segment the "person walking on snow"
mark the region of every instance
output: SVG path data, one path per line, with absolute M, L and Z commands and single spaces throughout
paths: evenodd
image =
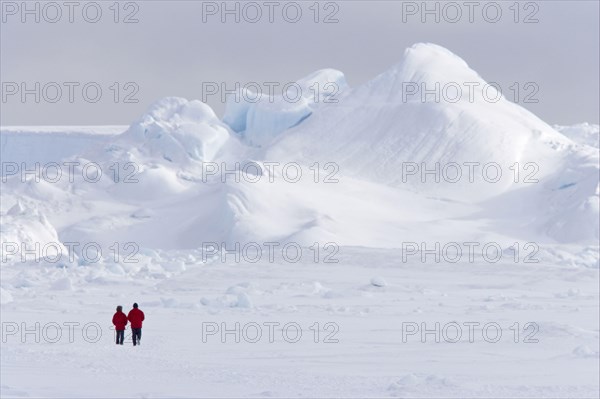
M 122 311 L 122 306 L 117 306 L 116 311 L 112 319 L 112 322 L 115 327 L 116 333 L 116 345 L 123 345 L 125 328 L 128 322 L 128 318 Z
M 131 324 L 133 343 L 134 346 L 139 345 L 141 340 L 141 335 L 142 323 L 145 318 L 143 311 L 139 310 L 137 302 L 133 304 L 133 309 L 128 313 L 127 318 Z

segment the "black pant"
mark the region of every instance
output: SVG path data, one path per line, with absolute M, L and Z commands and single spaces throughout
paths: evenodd
M 124 330 L 116 330 L 116 344 L 121 345 L 123 345 L 124 339 Z
M 141 338 L 142 329 L 140 328 L 133 328 L 131 329 L 132 331 L 133 345 L 140 344 Z

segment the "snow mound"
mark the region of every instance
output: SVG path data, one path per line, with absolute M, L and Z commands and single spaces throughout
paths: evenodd
M 0 235 L 1 258 L 3 262 L 14 262 L 37 261 L 45 257 L 52 259 L 59 259 L 66 256 L 68 252 L 67 248 L 63 245 L 59 239 L 57 231 L 44 214 L 35 207 L 30 207 L 18 200 L 1 218 Z
M 2 239 L 41 241 L 94 241 L 107 248 L 115 242 L 136 242 L 140 247 L 169 250 L 200 248 L 204 243 L 293 242 L 307 247 L 314 243 L 378 247 L 397 247 L 403 240 L 420 241 L 528 240 L 596 244 L 598 239 L 598 151 L 588 145 L 579 145 L 526 110 L 500 96 L 494 101 L 484 100 L 495 96 L 494 91 L 465 61 L 444 48 L 431 44 L 418 44 L 406 50 L 401 62 L 362 86 L 350 90 L 341 71 L 323 69 L 295 82 L 303 94 L 295 104 L 278 95 L 265 97 L 256 102 L 230 100 L 222 122 L 205 103 L 170 96 L 155 103 L 126 132 L 95 144 L 94 149 L 71 157 L 83 164 L 97 162 L 107 177 L 94 184 L 82 179 L 82 166 L 75 167 L 75 181 L 62 180 L 58 183 L 22 181 L 13 175 L 2 188 Z M 463 88 L 462 97 L 455 102 L 413 93 L 445 86 Z M 273 161 L 283 166 L 297 161 L 302 177 L 298 182 L 290 182 L 280 166 L 271 171 L 265 166 Z M 151 276 L 184 271 L 186 263 L 168 261 L 164 267 L 146 270 Z M 440 169 L 449 164 L 459 165 L 461 177 L 456 183 L 440 178 Z M 500 180 L 490 183 L 482 166 L 494 163 L 500 167 Z M 17 198 L 50 218 L 48 225 L 16 204 Z M 213 161 L 221 170 L 207 179 L 202 167 Z M 259 165 L 246 178 L 236 179 L 249 164 Z M 532 169 L 524 165 L 536 166 L 533 184 L 522 183 Z M 125 165 L 134 163 L 134 185 L 124 181 L 132 170 Z M 110 264 L 116 273 L 131 272 L 130 268 Z M 118 163 L 121 176 L 113 180 L 114 167 Z M 425 171 L 437 170 L 436 177 L 423 175 Z M 468 93 L 466 83 L 473 87 L 472 102 Z M 407 165 L 418 170 L 407 175 Z M 467 164 L 476 164 L 473 176 Z M 80 137 L 73 132 L 60 137 Z M 69 146 L 62 138 L 57 145 Z M 328 102 L 336 90 L 335 102 Z M 514 182 L 517 162 L 518 182 Z
M 495 161 L 506 171 L 499 182 L 487 185 L 485 191 L 463 178 L 457 183 L 433 182 L 425 187 L 429 193 L 461 199 L 479 200 L 503 192 L 513 184 L 507 168 L 518 161 L 542 161 L 549 157 L 554 159 L 541 169 L 545 173 L 557 170 L 556 153 L 569 147 L 573 143 L 526 110 L 502 97 L 460 58 L 442 47 L 431 44 L 419 44 L 407 49 L 401 62 L 366 84 L 343 94 L 337 104 L 328 104 L 318 110 L 302 124 L 285 132 L 267 152 L 267 157 L 277 159 L 325 160 L 335 162 L 346 175 L 398 186 L 424 186 L 418 177 L 403 182 L 403 172 L 409 162 L 432 169 L 437 165 L 475 163 L 481 167 Z M 449 101 L 454 95 L 444 95 L 442 87 L 462 87 L 458 102 Z M 439 87 L 439 97 L 420 94 Z M 480 169 L 474 176 L 476 182 L 484 182 Z M 474 86 L 473 95 L 469 94 L 466 84 Z M 411 94 L 416 89 L 419 94 Z
M 310 164 L 316 161 L 335 163 L 339 168 L 340 176 L 366 180 L 413 191 L 423 196 L 468 204 L 483 204 L 495 198 L 510 198 L 514 206 L 508 206 L 499 201 L 481 213 L 492 217 L 501 212 L 514 228 L 527 220 L 537 232 L 562 242 L 598 239 L 597 217 L 598 153 L 587 146 L 578 145 L 522 107 L 506 99 L 456 55 L 437 45 L 420 43 L 406 50 L 402 61 L 364 85 L 343 93 L 337 104 L 327 104 L 317 110 L 305 122 L 282 133 L 266 151 L 265 158 Z M 525 182 L 525 177 L 534 169 L 535 178 Z M 500 173 L 492 174 L 483 170 L 490 166 Z M 526 207 L 530 213 L 519 212 Z M 428 90 L 437 93 L 424 95 Z
M 173 164 L 186 165 L 190 160 L 204 162 L 212 161 L 230 138 L 230 133 L 227 127 L 216 116 L 209 106 L 197 100 L 191 101 L 175 97 L 169 97 L 161 100 L 152 105 L 147 112 L 126 131 L 110 148 L 113 152 L 117 146 L 129 150 L 135 155 L 139 156 L 143 155 L 149 158 L 163 160 Z

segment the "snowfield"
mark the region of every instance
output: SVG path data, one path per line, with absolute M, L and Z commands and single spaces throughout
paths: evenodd
M 0 209 L 2 351 L 0 395 L 8 397 L 599 397 L 599 162 L 598 125 L 552 126 L 498 94 L 461 58 L 440 46 L 420 43 L 406 50 L 400 62 L 362 86 L 348 87 L 343 72 L 325 68 L 297 81 L 303 95 L 293 104 L 281 95 L 248 102 L 256 92 L 231 94 L 222 120 L 201 101 L 170 97 L 158 101 L 129 126 L 81 127 L 1 127 L 2 182 Z M 117 304 L 127 312 L 135 301 L 146 314 L 140 347 L 115 345 L 111 319 Z M 437 86 L 451 88 L 439 99 L 420 91 Z M 467 82 L 474 90 L 467 96 L 447 95 Z M 308 89 L 320 86 L 319 96 Z
M 597 269 L 565 263 L 516 264 L 510 261 L 493 264 L 482 262 L 453 264 L 415 261 L 402 263 L 399 251 L 343 247 L 337 256 L 339 263 L 314 263 L 312 257 L 296 264 L 260 262 L 255 264 L 215 261 L 203 264 L 191 253 L 159 253 L 145 266 L 121 275 L 111 266 L 102 271 L 92 268 L 27 270 L 12 268 L 3 273 L 3 280 L 13 283 L 14 302 L 2 305 L 3 322 L 12 321 L 34 330 L 34 323 L 59 323 L 63 335 L 57 343 L 35 342 L 32 334 L 22 344 L 20 332 L 8 337 L 2 348 L 2 397 L 396 397 L 593 397 L 598 389 Z M 147 315 L 140 347 L 115 347 L 109 326 L 113 311 L 109 304 L 123 303 L 127 309 L 135 298 Z M 435 324 L 459 323 L 463 337 L 455 344 L 456 328 L 449 326 L 444 336 L 427 335 L 422 343 L 421 326 L 435 331 Z M 502 329 L 499 342 L 487 342 L 481 329 L 488 323 L 497 323 Z M 407 334 L 416 322 L 420 332 L 403 340 L 403 322 Z M 222 336 L 223 329 L 234 330 L 239 322 L 239 344 L 234 333 Z M 68 322 L 74 322 L 73 343 L 69 343 Z M 372 278 L 384 279 L 385 287 L 372 285 Z M 99 323 L 103 335 L 96 341 L 96 326 L 88 323 Z M 53 340 L 57 332 L 51 325 L 45 334 Z M 488 340 L 496 340 L 495 327 L 489 327 Z M 464 323 L 473 323 L 473 343 L 469 342 L 469 326 Z M 163 271 L 158 264 L 173 270 L 178 263 L 181 271 Z M 298 325 L 303 331 L 295 343 Z M 271 344 L 268 325 L 273 325 Z M 533 322 L 539 329 L 524 326 Z M 315 344 L 315 328 L 320 330 Z

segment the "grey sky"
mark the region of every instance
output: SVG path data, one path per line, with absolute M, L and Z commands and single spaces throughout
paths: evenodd
M 103 14 L 98 23 L 85 22 L 82 15 L 83 7 L 91 2 L 77 2 L 73 15 L 76 22 L 68 23 L 68 6 L 61 6 L 62 16 L 55 24 L 43 20 L 55 18 L 55 9 L 40 3 L 40 23 L 34 22 L 34 15 L 26 15 L 28 21 L 21 23 L 21 10 L 12 16 L 15 3 L 20 9 L 21 2 L 2 2 L 1 49 L 0 72 L 4 89 L 8 81 L 27 84 L 56 82 L 63 87 L 62 99 L 50 104 L 42 98 L 38 105 L 29 94 L 24 104 L 17 93 L 2 100 L 1 125 L 25 125 L 128 124 L 135 119 L 155 100 L 167 96 L 202 99 L 202 82 L 225 82 L 229 88 L 236 82 L 289 82 L 322 68 L 335 68 L 344 72 L 350 85 L 354 87 L 367 81 L 399 61 L 405 48 L 417 42 L 432 42 L 446 47 L 463 58 L 488 81 L 498 82 L 509 99 L 515 96 L 509 88 L 516 81 L 521 88 L 520 103 L 551 124 L 571 124 L 581 122 L 599 123 L 599 3 L 595 1 L 553 1 L 519 2 L 519 23 L 515 23 L 515 1 L 499 1 L 502 14 L 498 23 L 487 22 L 482 14 L 483 6 L 491 2 L 477 2 L 473 9 L 474 23 L 469 22 L 469 9 L 462 0 L 457 2 L 463 14 L 459 22 L 434 21 L 434 15 L 427 15 L 427 23 L 421 23 L 421 14 L 407 15 L 402 13 L 413 5 L 421 7 L 422 2 L 382 1 L 341 1 L 320 3 L 319 23 L 314 22 L 314 1 L 299 1 L 303 14 L 298 23 L 286 22 L 282 14 L 284 2 L 274 7 L 274 23 L 268 21 L 269 8 L 259 1 L 263 15 L 259 23 L 235 22 L 232 15 L 222 24 L 219 13 L 206 16 L 208 22 L 203 22 L 203 8 L 214 2 L 188 1 L 139 1 L 125 9 L 126 2 L 120 2 L 119 23 L 114 23 L 114 1 L 98 1 Z M 87 82 L 97 82 L 103 91 L 98 103 L 90 103 L 83 98 L 81 87 Z M 533 90 L 523 86 L 528 82 L 536 82 L 538 103 L 523 103 L 524 96 Z M 208 103 L 221 115 L 224 108 L 219 96 L 210 96 Z M 123 103 L 124 95 L 133 93 L 135 86 L 124 86 L 133 81 L 140 89 L 133 97 L 139 103 Z M 81 85 L 74 88 L 74 102 L 70 103 L 65 82 L 77 82 Z M 133 11 L 139 22 L 126 24 L 121 21 Z M 322 22 L 332 11 L 339 22 L 326 24 Z M 539 23 L 522 23 L 532 12 Z M 114 102 L 115 82 L 119 84 L 118 104 Z M 446 8 L 446 18 L 454 18 L 455 9 Z M 93 19 L 95 8 L 88 5 L 88 17 Z M 488 8 L 487 18 L 494 18 L 494 8 Z M 294 7 L 287 9 L 289 19 L 294 17 Z M 248 17 L 254 17 L 254 9 L 247 7 Z M 49 87 L 48 95 L 54 97 L 54 89 Z M 440 13 L 447 2 L 439 2 Z

